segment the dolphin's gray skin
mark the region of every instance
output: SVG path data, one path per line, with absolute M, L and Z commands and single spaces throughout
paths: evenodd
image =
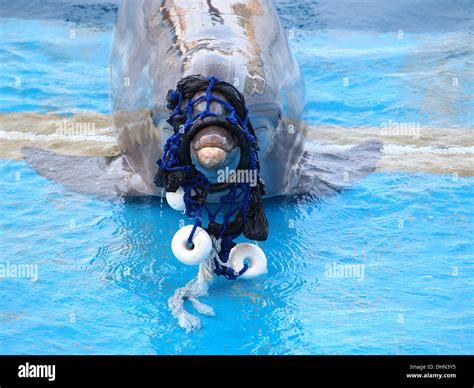
M 156 161 L 161 157 L 164 143 L 173 132 L 166 120 L 170 117 L 165 100 L 168 89 L 174 89 L 181 78 L 190 75 L 214 76 L 235 86 L 244 96 L 260 145 L 259 157 L 262 177 L 266 185 L 266 196 L 311 192 L 324 193 L 336 190 L 372 171 L 380 157 L 381 144 L 375 142 L 364 144 L 340 154 L 318 155 L 305 149 L 306 127 L 302 122 L 302 112 L 304 104 L 304 87 L 298 66 L 291 54 L 276 11 L 270 0 L 124 0 L 120 7 L 115 30 L 111 59 L 111 86 L 114 123 L 122 155 L 111 160 L 87 162 L 87 170 L 83 171 L 78 157 L 73 161 L 76 167 L 74 179 L 66 179 L 60 168 L 67 158 L 43 151 L 25 150 L 25 158 L 43 174 L 77 190 L 97 192 L 107 186 L 109 191 L 129 195 L 160 195 L 163 191 L 155 186 L 153 179 L 157 171 Z M 194 143 L 198 163 L 212 171 L 230 165 L 232 161 L 229 155 L 232 141 L 217 127 L 209 130 L 207 149 L 203 151 Z M 38 161 L 49 161 L 46 167 Z

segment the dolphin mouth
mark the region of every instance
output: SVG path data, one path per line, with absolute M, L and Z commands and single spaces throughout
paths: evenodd
M 233 135 L 226 129 L 220 126 L 214 125 L 210 125 L 200 130 L 194 137 L 191 143 L 191 146 L 197 161 L 200 166 L 208 170 L 215 170 L 222 167 L 229 161 L 232 151 L 238 147 L 237 141 Z

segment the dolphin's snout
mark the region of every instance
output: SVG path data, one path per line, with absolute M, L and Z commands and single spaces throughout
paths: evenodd
M 218 126 L 209 126 L 199 131 L 192 141 L 191 146 L 192 147 L 198 163 L 203 167 L 207 169 L 216 169 L 221 167 L 228 161 L 229 155 L 236 147 L 236 141 L 231 133 L 227 130 Z

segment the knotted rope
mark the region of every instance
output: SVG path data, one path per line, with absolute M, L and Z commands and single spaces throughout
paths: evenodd
M 184 329 L 188 333 L 193 330 L 201 328 L 201 322 L 199 318 L 185 310 L 184 305 L 185 301 L 189 300 L 198 313 L 209 316 L 215 316 L 213 308 L 199 301 L 199 297 L 207 296 L 209 288 L 213 280 L 215 267 L 214 263 L 219 260 L 220 241 L 215 239 L 211 234 L 211 239 L 213 244 L 213 248 L 207 260 L 200 264 L 197 277 L 190 281 L 183 287 L 176 290 L 174 295 L 167 302 L 173 316 L 177 320 L 180 327 Z

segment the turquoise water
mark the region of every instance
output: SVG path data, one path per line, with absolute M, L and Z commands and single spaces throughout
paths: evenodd
M 69 191 L 41 177 L 24 162 L 0 160 L 0 237 L 1 247 L 0 264 L 35 264 L 39 278 L 0 278 L 0 354 L 434 354 L 474 353 L 474 319 L 473 202 L 474 178 L 427 173 L 374 173 L 340 195 L 324 198 L 281 198 L 265 202 L 271 230 L 269 240 L 261 244 L 269 260 L 269 274 L 253 281 L 216 281 L 206 302 L 215 308 L 216 317 L 202 318 L 204 328 L 188 335 L 178 327 L 166 306 L 169 297 L 196 274 L 196 269 L 182 265 L 173 258 L 169 242 L 183 219 L 158 198 L 102 200 Z M 290 44 L 302 68 L 307 87 L 306 117 L 311 124 L 336 124 L 340 126 L 378 125 L 388 119 L 455 128 L 473 125 L 473 27 L 465 17 L 469 10 L 468 2 L 460 2 L 447 21 L 436 23 L 436 15 L 445 12 L 436 1 L 425 1 L 434 25 L 410 13 L 402 26 L 390 8 L 371 7 L 369 12 L 307 1 L 298 9 L 291 9 L 288 2 L 278 1 L 285 28 L 294 32 Z M 108 59 L 115 6 L 66 0 L 61 8 L 48 1 L 32 17 L 20 3 L 16 6 L 1 2 L 1 35 L 0 112 L 57 112 L 67 114 L 84 110 L 108 114 Z M 328 275 L 328 268 L 338 264 L 364 265 L 359 277 L 334 278 Z M 352 12 L 347 24 L 340 25 L 337 15 Z M 373 25 L 366 22 L 371 12 L 380 16 Z M 453 76 L 459 77 L 459 85 L 451 90 Z M 404 29 L 404 39 L 398 39 L 398 29 Z

